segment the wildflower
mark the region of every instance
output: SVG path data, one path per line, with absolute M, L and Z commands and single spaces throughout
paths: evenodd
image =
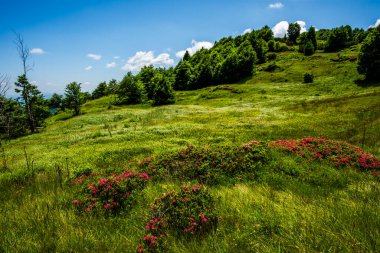
M 99 182 L 100 185 L 105 185 L 107 183 L 107 179 L 106 178 L 102 178 Z
M 207 218 L 203 217 L 201 220 L 202 222 L 206 223 L 208 221 Z
M 74 201 L 73 199 L 73 204 L 76 205 L 80 202 L 79 201 L 75 199 Z

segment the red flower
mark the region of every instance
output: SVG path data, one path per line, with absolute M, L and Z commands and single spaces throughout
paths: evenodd
M 80 202 L 77 200 L 73 200 L 73 204 L 76 205 Z

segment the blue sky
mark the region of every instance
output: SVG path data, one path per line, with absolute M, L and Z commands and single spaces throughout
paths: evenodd
M 119 80 L 130 70 L 135 71 L 145 64 L 153 63 L 157 66 L 169 67 L 177 63 L 182 51 L 189 48 L 193 51 L 203 46 L 208 48 L 216 41 L 225 36 L 242 34 L 248 28 L 258 29 L 265 25 L 274 27 L 281 21 L 293 22 L 302 20 L 308 28 L 311 24 L 317 28 L 330 28 L 348 24 L 354 27 L 367 28 L 380 19 L 380 0 L 288 0 L 276 1 L 258 0 L 194 0 L 190 1 L 176 0 L 66 0 L 33 1 L 27 0 L 0 0 L 0 74 L 7 74 L 13 83 L 23 69 L 13 41 L 15 37 L 13 31 L 21 33 L 30 49 L 34 49 L 30 62 L 34 67 L 28 74 L 29 80 L 37 84 L 40 90 L 47 94 L 55 92 L 62 94 L 66 85 L 73 81 L 81 82 L 83 90 L 92 91 L 99 82 L 114 78 Z M 282 23 L 275 28 L 281 28 Z M 12 95 L 13 90 L 7 95 Z

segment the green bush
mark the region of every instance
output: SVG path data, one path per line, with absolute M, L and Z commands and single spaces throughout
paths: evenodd
M 304 76 L 304 83 L 313 83 L 314 79 L 314 75 L 310 73 L 305 73 Z

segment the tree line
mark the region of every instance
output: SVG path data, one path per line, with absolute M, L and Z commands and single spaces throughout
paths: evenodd
M 10 89 L 9 77 L 0 74 L 0 136 L 12 138 L 35 132 L 38 128 L 43 126 L 45 119 L 58 111 L 72 110 L 74 116 L 80 114 L 81 105 L 88 100 L 110 95 L 115 95 L 115 104 L 131 104 L 150 103 L 155 106 L 175 103 L 175 90 L 192 90 L 218 84 L 238 82 L 253 75 L 257 65 L 275 58 L 275 53 L 280 52 L 297 50 L 307 56 L 312 55 L 317 50 L 328 52 L 338 51 L 348 47 L 362 43 L 358 60 L 358 72 L 364 74 L 368 80 L 380 80 L 380 26 L 366 30 L 342 26 L 337 28 L 317 30 L 311 26 L 307 32 L 301 33 L 301 28 L 299 24 L 293 22 L 289 27 L 287 33 L 284 38 L 274 38 L 272 31 L 267 25 L 258 30 L 234 37 L 226 37 L 218 41 L 209 49 L 202 49 L 191 55 L 187 51 L 177 65 L 173 68 L 155 68 L 151 65 L 143 67 L 137 74 L 127 73 L 120 82 L 113 79 L 108 82 L 101 82 L 92 93 L 82 92 L 80 83 L 74 82 L 68 84 L 65 89 L 64 96 L 54 93 L 50 99 L 45 99 L 36 85 L 29 82 L 27 75 L 31 68 L 28 64 L 30 52 L 21 35 L 17 34 L 15 42 L 18 54 L 22 64 L 23 72 L 17 79 L 15 86 L 15 92 L 20 96 L 16 99 L 6 98 L 6 92 Z

